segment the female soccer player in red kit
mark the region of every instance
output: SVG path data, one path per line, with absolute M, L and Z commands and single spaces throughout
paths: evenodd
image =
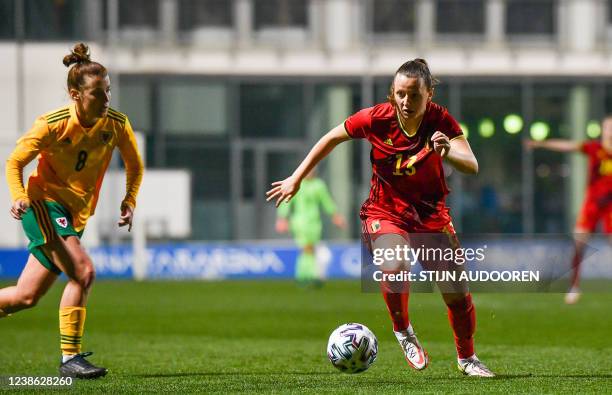
M 602 122 L 602 133 L 600 141 L 579 142 L 570 140 L 554 139 L 542 141 L 526 141 L 527 148 L 541 148 L 558 152 L 577 152 L 585 154 L 588 158 L 589 175 L 586 195 L 580 212 L 577 218 L 574 230 L 576 243 L 574 256 L 572 262 L 571 286 L 565 297 L 565 303 L 570 304 L 577 303 L 580 297 L 579 282 L 580 265 L 583 258 L 585 247 L 591 235 L 596 229 L 599 222 L 603 225 L 603 234 L 612 235 L 612 116 L 606 116 Z
M 269 200 L 276 199 L 277 205 L 290 200 L 298 191 L 303 177 L 339 144 L 350 139 L 365 138 L 372 144 L 371 157 L 373 175 L 369 197 L 362 206 L 360 214 L 365 242 L 370 250 L 391 245 L 409 245 L 411 237 L 429 234 L 447 237 L 447 246 L 458 246 L 445 198 L 448 193 L 442 164 L 444 160 L 459 171 L 471 174 L 478 173 L 477 161 L 458 124 L 446 109 L 432 102 L 435 80 L 430 73 L 427 63 L 421 59 L 415 59 L 402 64 L 395 74 L 387 102 L 361 110 L 330 131 L 319 140 L 293 174 L 285 180 L 274 182 L 267 194 Z M 474 350 L 475 312 L 470 292 L 463 288 L 459 291 L 443 293 L 455 339 L 458 356 L 458 367 L 465 375 L 490 377 L 495 375 L 476 357 Z M 394 331 L 409 365 L 419 371 L 428 366 L 428 356 L 419 342 L 408 318 L 408 293 L 406 287 L 395 293 L 388 284 L 382 283 L 381 289 L 393 323 Z

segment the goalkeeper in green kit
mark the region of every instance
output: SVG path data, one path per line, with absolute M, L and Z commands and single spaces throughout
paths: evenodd
M 290 230 L 301 252 L 297 260 L 295 275 L 297 281 L 301 284 L 307 285 L 321 280 L 315 256 L 315 247 L 320 242 L 322 231 L 322 224 L 320 212 L 320 205 L 332 218 L 332 222 L 338 227 L 342 229 L 346 227 L 344 217 L 336 212 L 336 206 L 333 201 L 324 182 L 315 176 L 312 171 L 303 181 L 299 191 L 291 201 L 280 205 L 277 213 L 276 232 L 284 233 Z

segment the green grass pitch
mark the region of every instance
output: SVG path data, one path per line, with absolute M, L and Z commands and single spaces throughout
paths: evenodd
M 561 294 L 475 294 L 478 318 L 477 353 L 499 376 L 493 379 L 467 378 L 456 371 L 454 349 L 445 309 L 439 294 L 411 294 L 411 319 L 421 341 L 431 357 L 431 366 L 419 373 L 408 367 L 391 331 L 391 326 L 381 295 L 361 293 L 358 281 L 333 281 L 318 290 L 303 290 L 288 281 L 160 282 L 98 281 L 90 299 L 83 349 L 94 351 L 91 361 L 109 368 L 109 376 L 93 381 L 79 381 L 71 389 L 80 392 L 213 392 L 408 393 L 612 393 L 612 293 L 585 294 L 577 306 L 563 306 Z M 56 376 L 59 359 L 57 324 L 57 307 L 62 284 L 57 284 L 36 308 L 0 321 L 1 348 L 0 375 Z M 369 371 L 357 375 L 346 375 L 335 370 L 327 360 L 325 349 L 328 337 L 334 328 L 345 322 L 360 322 L 372 329 L 379 339 L 379 358 Z

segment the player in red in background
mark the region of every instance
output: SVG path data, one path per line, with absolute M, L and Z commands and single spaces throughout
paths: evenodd
M 589 175 L 586 196 L 576 222 L 574 230 L 575 236 L 575 252 L 572 262 L 571 286 L 565 297 L 566 304 L 574 304 L 579 300 L 580 294 L 579 286 L 580 272 L 580 266 L 586 245 L 592 233 L 596 230 L 597 224 L 601 221 L 603 225 L 603 232 L 608 235 L 612 235 L 612 115 L 607 115 L 602 122 L 602 133 L 600 141 L 581 142 L 559 139 L 554 139 L 543 141 L 535 141 L 527 140 L 525 145 L 529 148 L 542 148 L 559 152 L 580 152 L 588 156 Z
M 319 140 L 293 174 L 285 180 L 274 182 L 267 194 L 269 200 L 276 199 L 276 204 L 290 200 L 298 191 L 303 178 L 337 145 L 350 139 L 365 138 L 372 144 L 371 157 L 373 175 L 369 197 L 362 206 L 361 213 L 364 240 L 370 250 L 409 245 L 421 246 L 414 240 L 427 234 L 445 238 L 447 247 L 457 248 L 458 244 L 445 200 L 448 193 L 442 164 L 444 160 L 461 172 L 475 174 L 479 171 L 477 161 L 458 124 L 446 109 L 432 102 L 435 80 L 430 73 L 427 63 L 421 59 L 415 59 L 402 64 L 395 74 L 387 102 L 361 110 L 330 131 Z M 495 375 L 476 357 L 474 350 L 475 312 L 471 295 L 466 287 L 454 292 L 443 292 L 443 297 L 448 309 L 448 316 L 454 333 L 460 371 L 471 376 L 491 377 Z M 429 357 L 418 341 L 408 317 L 408 290 L 405 283 L 398 292 L 389 284 L 382 282 L 381 287 L 393 324 L 395 334 L 410 366 L 418 370 L 426 369 Z M 384 270 L 392 273 L 405 266 L 405 262 L 398 261 L 389 264 Z

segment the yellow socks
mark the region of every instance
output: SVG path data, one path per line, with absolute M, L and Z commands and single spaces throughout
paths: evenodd
M 60 342 L 61 349 L 63 356 L 75 355 L 81 353 L 81 339 L 83 335 L 86 315 L 86 307 L 64 307 L 59 310 Z

